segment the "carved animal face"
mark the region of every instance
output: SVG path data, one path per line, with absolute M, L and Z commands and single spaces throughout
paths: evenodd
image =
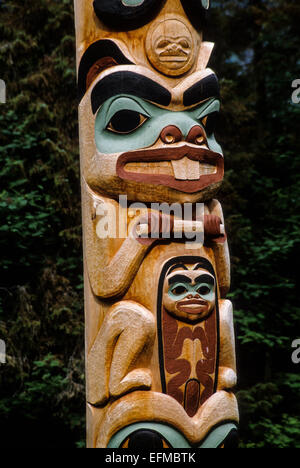
M 200 269 L 193 270 L 187 269 L 180 269 L 180 265 L 179 268 L 172 271 L 165 279 L 163 295 L 163 305 L 168 312 L 180 320 L 192 322 L 198 322 L 208 317 L 214 309 L 216 304 L 216 288 L 215 279 L 208 271 Z
M 97 193 L 116 198 L 121 194 L 127 194 L 129 201 L 178 203 L 204 201 L 212 198 L 222 183 L 224 172 L 224 160 L 222 150 L 214 137 L 215 121 L 220 108 L 218 80 L 213 72 L 209 69 L 189 75 L 176 86 L 156 73 L 144 67 L 135 65 L 122 53 L 116 42 L 104 40 L 91 46 L 82 59 L 79 69 L 79 89 L 83 98 L 80 105 L 81 147 L 83 175 L 90 188 Z M 182 54 L 188 42 L 180 45 Z
M 208 90 L 216 82 L 213 73 L 199 81 L 198 86 L 186 89 L 179 98 L 187 103 L 181 106 L 182 110 L 172 111 L 172 92 L 149 77 L 150 72 L 144 70 L 144 75 L 139 72 L 124 70 L 125 66 L 112 73 L 100 75 L 103 79 L 98 79 L 91 92 L 90 97 L 94 114 L 94 134 L 95 148 L 93 154 L 86 155 L 84 167 L 86 181 L 93 190 L 115 197 L 119 194 L 126 194 L 130 200 L 166 202 L 202 201 L 211 198 L 222 182 L 224 171 L 224 161 L 222 151 L 214 136 L 215 119 L 220 107 L 218 99 L 205 92 L 206 86 Z M 199 90 L 205 90 L 201 97 Z

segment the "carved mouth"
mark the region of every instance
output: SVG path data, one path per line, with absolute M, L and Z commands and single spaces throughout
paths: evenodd
M 159 54 L 160 60 L 163 61 L 185 61 L 189 58 L 190 52 L 187 52 L 181 49 L 177 49 L 175 50 L 171 49 L 167 49 Z
M 205 301 L 199 300 L 193 299 L 195 300 L 187 300 L 177 303 L 177 307 L 180 312 L 182 312 L 194 315 L 198 315 L 202 314 L 207 311 L 207 304 Z
M 209 150 L 203 147 L 196 148 L 191 146 L 186 145 L 180 147 L 170 148 L 172 147 L 150 150 L 143 150 L 121 154 L 117 163 L 117 174 L 121 179 L 131 181 L 155 185 L 161 185 L 172 188 L 185 193 L 194 193 L 200 191 L 209 186 L 221 182 L 224 175 L 224 159 L 222 155 Z
M 188 57 L 186 57 L 180 56 L 176 54 L 172 55 L 171 54 L 163 56 L 161 54 L 160 58 L 161 62 L 186 62 L 188 59 Z

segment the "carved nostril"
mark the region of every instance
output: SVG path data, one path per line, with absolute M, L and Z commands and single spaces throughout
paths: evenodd
M 162 130 L 160 137 L 164 144 L 173 144 L 177 142 L 182 141 L 183 137 L 182 133 L 176 126 L 172 126 L 170 125 Z
M 203 128 L 197 125 L 192 128 L 189 133 L 187 139 L 188 142 L 193 144 L 200 145 L 205 145 L 207 144 L 207 140 L 205 132 Z
M 175 142 L 175 137 L 173 135 L 169 134 L 168 133 L 165 137 L 165 139 L 166 143 L 171 144 Z

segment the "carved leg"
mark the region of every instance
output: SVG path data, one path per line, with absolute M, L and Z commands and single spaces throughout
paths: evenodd
M 151 356 L 155 333 L 155 320 L 150 311 L 141 305 L 132 301 L 123 301 L 114 305 L 107 314 L 92 348 L 88 355 L 87 366 L 87 381 L 88 401 L 94 405 L 104 405 L 111 396 L 119 397 L 132 390 L 141 389 L 150 389 L 152 381 L 150 369 L 140 368 L 129 370 L 142 354 L 145 361 L 145 356 Z
M 228 300 L 220 300 L 220 330 L 221 334 L 220 351 L 220 360 L 219 375 L 218 390 L 228 390 L 234 388 L 237 382 L 236 367 L 235 345 L 235 341 L 233 319 L 233 310 L 232 303 Z

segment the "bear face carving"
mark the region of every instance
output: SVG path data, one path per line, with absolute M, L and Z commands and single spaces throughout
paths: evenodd
M 202 202 L 211 199 L 222 183 L 224 172 L 224 159 L 221 147 L 217 142 L 214 135 L 215 122 L 220 108 L 218 81 L 214 73 L 209 70 L 198 72 L 184 80 L 178 87 L 172 88 L 169 83 L 143 67 L 132 65 L 112 66 L 100 74 L 93 82 L 80 105 L 81 123 L 84 127 L 83 164 L 84 177 L 91 189 L 98 193 L 117 198 L 119 194 L 126 194 L 130 200 L 148 202 Z

